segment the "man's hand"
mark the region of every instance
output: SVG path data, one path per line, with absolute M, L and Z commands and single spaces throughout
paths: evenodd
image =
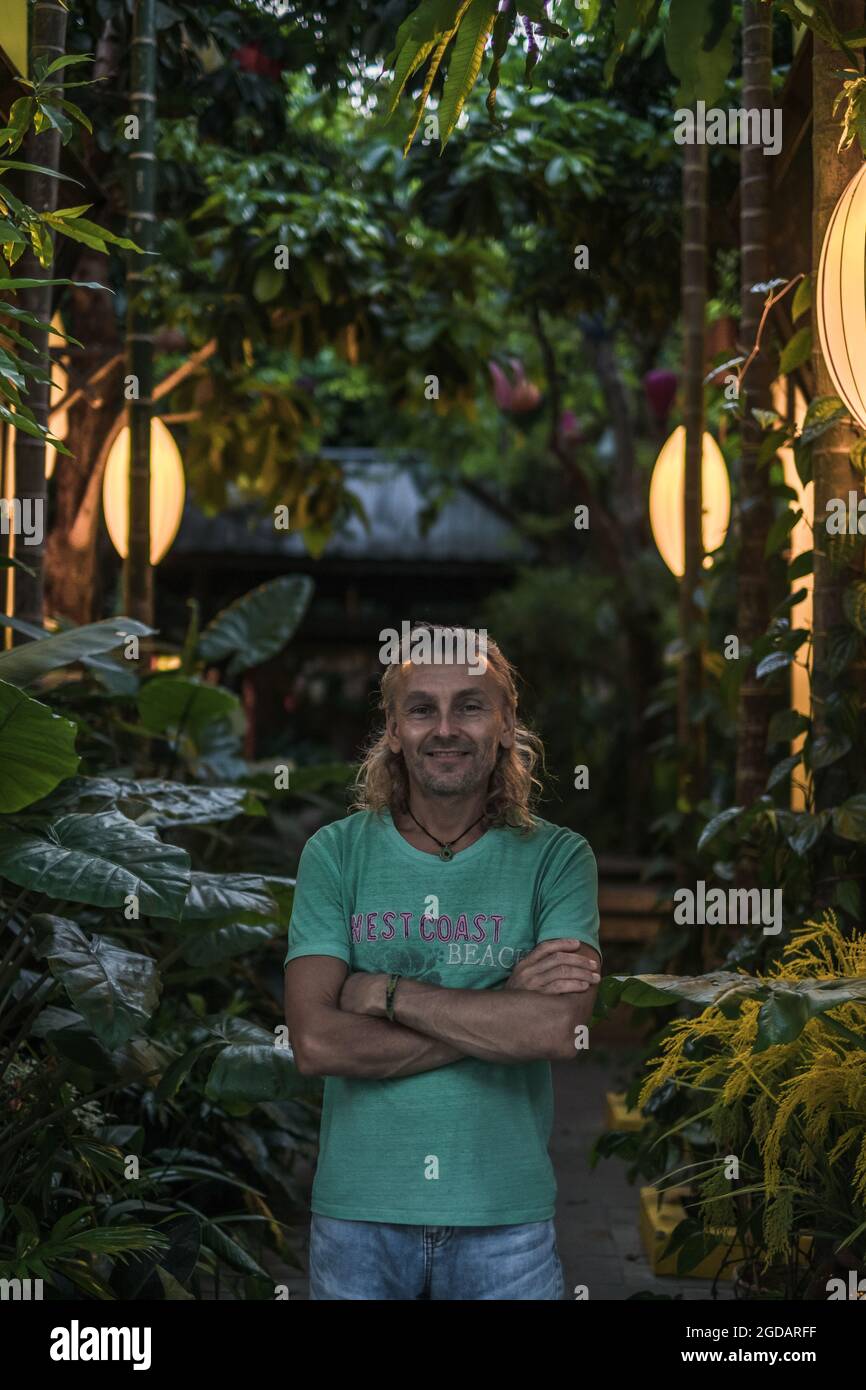
M 506 989 L 533 991 L 549 994 L 581 993 L 597 985 L 600 980 L 600 957 L 590 946 L 576 939 L 559 939 L 542 942 L 517 964 L 504 987 Z
M 374 1017 L 386 1017 L 386 995 L 387 975 L 383 973 L 354 972 L 349 974 L 346 978 L 339 996 L 339 1007 L 341 1011 Z

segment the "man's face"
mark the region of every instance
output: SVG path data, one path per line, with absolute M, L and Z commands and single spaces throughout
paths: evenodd
M 513 742 L 513 720 L 504 700 L 502 689 L 489 667 L 483 675 L 470 675 L 468 665 L 406 663 L 402 668 L 394 709 L 387 722 L 388 743 L 393 753 L 403 752 L 410 783 L 426 794 L 445 797 L 464 796 L 487 787 L 501 745 L 509 748 Z

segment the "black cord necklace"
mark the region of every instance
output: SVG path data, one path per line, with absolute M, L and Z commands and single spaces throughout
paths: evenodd
M 452 846 L 467 835 L 477 824 L 485 818 L 485 812 L 459 835 L 449 842 L 442 842 L 417 820 L 410 808 L 407 808 L 408 813 L 415 823 L 426 835 L 440 846 L 438 857 L 446 862 L 454 857 Z

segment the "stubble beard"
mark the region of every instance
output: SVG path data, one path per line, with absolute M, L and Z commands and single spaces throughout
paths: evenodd
M 412 771 L 417 782 L 425 794 L 443 799 L 464 797 L 487 789 L 495 764 L 495 760 L 487 767 L 482 750 L 475 749 L 470 751 L 466 761 L 466 766 L 461 776 L 437 777 L 434 766 L 431 766 L 425 753 L 417 754 L 412 763 Z

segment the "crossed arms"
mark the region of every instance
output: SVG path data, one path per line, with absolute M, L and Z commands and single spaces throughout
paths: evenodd
M 385 1015 L 385 974 L 350 973 L 347 964 L 334 956 L 312 955 L 291 960 L 285 969 L 285 1012 L 297 1068 L 305 1075 L 388 1079 L 436 1069 L 468 1056 L 499 1063 L 521 1063 L 534 1060 L 575 1058 L 574 1030 L 591 1019 L 599 978 L 600 957 L 591 947 L 573 938 L 542 942 L 520 961 L 501 990 L 450 989 L 403 977 L 397 988 L 393 1024 Z

